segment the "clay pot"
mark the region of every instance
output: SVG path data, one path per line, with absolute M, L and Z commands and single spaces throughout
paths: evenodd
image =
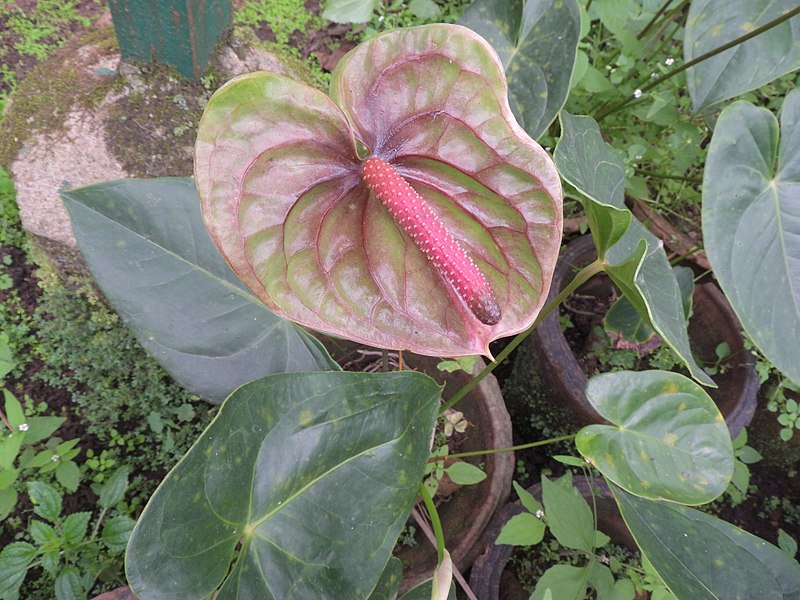
M 467 459 L 474 464 L 480 464 L 487 475 L 487 479 L 476 485 L 463 486 L 437 506 L 444 533 L 446 545 L 455 566 L 463 573 L 469 568 L 479 552 L 478 541 L 492 517 L 508 500 L 515 463 L 513 453 L 508 452 Z M 498 384 L 494 376 L 489 375 L 453 408 L 462 412 L 470 425 L 458 451 L 464 452 L 493 448 L 509 447 L 513 445 L 510 419 Z M 416 545 L 401 547 L 396 555 L 403 563 L 403 578 L 401 594 L 431 577 L 436 564 L 436 549 L 417 528 Z M 442 397 L 449 398 L 473 377 L 462 371 L 447 374 L 436 368 L 441 359 L 403 352 L 403 368 L 424 372 L 445 386 Z M 323 342 L 336 360 L 343 365 L 363 347 L 347 341 L 323 338 Z M 479 373 L 485 364 L 479 359 L 475 366 L 474 374 Z
M 754 414 L 759 383 L 754 367 L 754 357 L 745 349 L 739 322 L 721 291 L 713 284 L 696 284 L 693 299 L 693 314 L 689 322 L 689 335 L 692 351 L 697 359 L 713 364 L 717 360 L 715 350 L 720 343 L 727 342 L 731 352 L 726 371 L 712 377 L 719 388 L 705 388 L 720 409 L 733 439 L 749 423 Z M 570 406 L 581 424 L 606 423 L 587 400 L 584 392 L 588 379 L 582 370 L 574 353 L 561 330 L 557 311 L 553 311 L 532 333 L 531 340 L 538 362 L 538 371 L 558 400 Z M 571 242 L 560 258 L 554 275 L 550 295 L 551 299 L 571 281 L 577 269 L 589 264 L 597 257 L 591 236 L 583 236 Z M 614 284 L 605 276 L 596 276 L 578 289 L 577 293 L 602 299 L 608 299 Z
M 497 513 L 485 531 L 479 547 L 481 554 L 474 562 L 468 584 L 477 597 L 483 600 L 528 600 L 530 594 L 525 592 L 511 571 L 505 568 L 515 547 L 504 544 L 496 545 L 495 541 L 503 527 L 511 518 L 525 510 L 518 500 L 507 505 Z M 574 476 L 573 485 L 592 507 L 592 490 L 594 490 L 594 504 L 596 508 L 597 528 L 611 538 L 612 543 L 623 546 L 632 551 L 638 550 L 632 537 L 622 518 L 612 494 L 602 478 Z M 527 490 L 541 503 L 541 483 L 532 486 Z M 535 553 L 537 547 L 532 547 L 530 552 Z

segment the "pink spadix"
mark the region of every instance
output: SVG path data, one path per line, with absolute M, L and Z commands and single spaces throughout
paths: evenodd
M 495 325 L 501 320 L 501 313 L 494 292 L 481 271 L 423 199 L 390 164 L 381 159 L 372 157 L 363 164 L 364 181 L 386 207 L 391 215 L 432 263 L 440 274 L 451 286 L 478 320 L 487 325 Z

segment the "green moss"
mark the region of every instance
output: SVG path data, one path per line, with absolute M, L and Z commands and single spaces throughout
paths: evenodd
M 163 475 L 188 449 L 215 413 L 215 408 L 181 388 L 145 351 L 117 315 L 108 308 L 87 278 L 72 277 L 67 288 L 53 271 L 39 272 L 43 294 L 34 315 L 34 349 L 44 363 L 36 377 L 49 385 L 65 388 L 71 393 L 77 412 L 89 433 L 108 445 L 118 463 L 130 465 L 136 472 Z M 152 479 L 150 487 L 154 487 L 158 479 Z
M 114 102 L 110 108 L 105 124 L 106 141 L 110 150 L 126 171 L 137 177 L 148 178 L 170 176 L 188 176 L 193 173 L 192 150 L 199 120 L 211 92 L 202 84 L 189 81 L 183 78 L 173 69 L 164 65 L 149 64 L 136 66 L 136 73 L 125 77 L 125 85 L 134 90 Z
M 513 371 L 504 383 L 502 390 L 515 432 L 515 443 L 523 443 L 567 435 L 575 433 L 579 428 L 574 417 L 567 409 L 553 402 L 552 395 L 537 371 L 534 350 L 530 343 L 524 343 L 515 351 Z M 570 441 L 545 447 L 547 454 L 574 453 L 574 447 Z
M 45 61 L 30 71 L 6 102 L 6 111 L 0 131 L 0 165 L 7 167 L 27 140 L 36 132 L 46 132 L 55 134 L 63 130 L 67 112 L 74 107 L 90 108 L 99 104 L 116 83 L 114 78 L 86 78 L 72 66 L 79 48 L 88 44 L 95 44 L 103 53 L 113 50 L 116 44 L 112 26 L 91 31 L 76 38 Z

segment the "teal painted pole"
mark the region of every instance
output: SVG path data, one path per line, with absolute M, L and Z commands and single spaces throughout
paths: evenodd
M 203 76 L 208 66 L 217 42 L 226 34 L 230 26 L 232 0 L 108 0 L 122 59 L 148 63 L 155 62 L 170 65 L 186 78 L 196 80 Z

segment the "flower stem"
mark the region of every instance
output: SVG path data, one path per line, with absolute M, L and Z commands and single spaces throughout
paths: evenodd
M 521 344 L 534 329 L 566 298 L 576 289 L 597 273 L 602 272 L 605 266 L 605 261 L 598 259 L 580 270 L 571 282 L 541 310 L 532 326 L 527 330 L 517 335 L 498 355 L 494 362 L 487 364 L 481 372 L 459 390 L 440 408 L 439 415 L 442 415 L 445 411 L 453 406 L 471 391 L 506 358 L 515 348 Z
M 702 184 L 702 178 L 665 174 L 643 170 L 645 169 L 634 168 L 634 174 L 649 177 L 682 181 L 695 184 Z
M 701 55 L 691 60 L 644 85 L 640 88 L 641 94 L 646 92 L 663 82 L 693 66 L 759 35 L 764 32 L 792 18 L 800 13 L 800 6 L 791 10 L 746 34 Z M 598 122 L 605 117 L 616 112 L 626 106 L 633 101 L 634 97 L 630 96 L 623 101 L 605 110 L 599 111 L 595 118 Z
M 462 458 L 496 454 L 504 452 L 523 450 L 568 440 L 575 438 L 576 434 L 567 435 L 510 447 L 490 449 L 451 454 L 446 457 L 438 457 L 428 462 L 433 462 L 442 461 L 446 458 Z
M 436 541 L 437 551 L 437 564 L 441 564 L 444 556 L 445 545 L 442 526 L 437 510 L 430 494 L 424 484 L 421 484 L 419 488 L 419 494 L 422 498 L 431 521 Z

